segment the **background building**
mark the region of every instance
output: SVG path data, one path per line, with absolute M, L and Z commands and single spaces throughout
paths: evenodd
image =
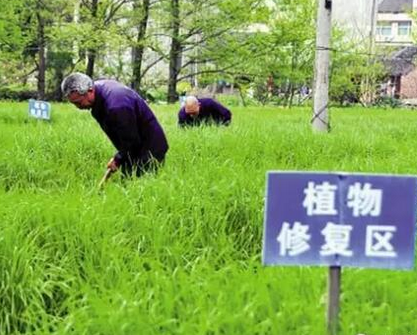
M 413 44 L 412 33 L 413 21 L 410 15 L 412 11 L 417 8 L 417 0 L 383 0 L 378 7 L 377 21 L 376 38 L 377 43 L 387 45 L 400 46 L 411 45 Z

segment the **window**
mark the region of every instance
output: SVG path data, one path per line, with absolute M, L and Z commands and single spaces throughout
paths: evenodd
M 392 29 L 391 22 L 381 21 L 377 23 L 377 35 L 386 36 L 391 36 L 392 34 Z
M 401 21 L 403 22 L 398 22 L 398 35 L 401 36 L 409 36 L 411 33 L 411 21 Z

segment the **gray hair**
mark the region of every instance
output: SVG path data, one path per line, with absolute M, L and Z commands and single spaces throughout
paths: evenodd
M 72 92 L 77 92 L 82 95 L 87 93 L 89 89 L 93 87 L 94 83 L 92 79 L 88 76 L 82 73 L 81 73 L 76 72 L 71 74 L 65 78 L 64 79 L 61 84 L 61 88 L 62 92 L 65 97 L 69 95 Z
M 190 106 L 193 105 L 198 104 L 198 99 L 194 96 L 190 95 L 185 98 L 185 104 L 186 106 Z

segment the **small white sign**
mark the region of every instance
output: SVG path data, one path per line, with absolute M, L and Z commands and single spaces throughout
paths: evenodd
M 49 102 L 31 99 L 29 101 L 29 115 L 38 119 L 46 120 L 50 120 L 51 114 L 51 106 Z

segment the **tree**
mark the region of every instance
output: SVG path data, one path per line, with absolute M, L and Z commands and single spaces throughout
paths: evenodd
M 21 27 L 21 31 L 25 41 L 23 53 L 26 59 L 31 59 L 35 66 L 35 70 L 37 74 L 37 95 L 39 99 L 44 99 L 46 92 L 46 74 L 47 68 L 46 49 L 48 44 L 51 40 L 51 35 L 52 27 L 61 15 L 65 15 L 65 7 L 66 1 L 62 0 L 24 0 L 22 9 L 19 12 L 19 20 Z M 33 71 L 28 72 L 32 73 Z
M 279 98 L 282 103 L 291 106 L 294 98 L 295 92 L 303 85 L 311 86 L 313 62 L 314 57 L 315 5 L 309 0 L 292 1 L 288 0 L 274 0 L 267 11 L 264 7 L 251 21 L 261 23 L 257 25 L 251 25 L 249 29 L 237 31 L 227 35 L 220 41 L 214 41 L 211 47 L 220 57 L 217 63 L 219 68 L 224 69 L 224 75 L 234 82 L 242 78 L 250 79 L 250 84 L 255 90 L 255 96 L 263 102 Z
M 234 32 L 245 30 L 251 25 L 258 12 L 259 8 L 263 8 L 263 1 L 253 0 L 214 0 L 210 1 L 196 0 L 170 0 L 164 8 L 168 18 L 164 19 L 170 23 L 168 33 L 171 40 L 168 58 L 169 62 L 168 97 L 168 102 L 172 103 L 177 100 L 177 93 L 176 86 L 179 81 L 198 75 L 206 73 L 221 73 L 224 69 L 216 65 L 222 56 L 213 46 L 229 36 L 235 36 Z M 196 64 L 201 64 L 198 70 Z
M 121 9 L 131 1 L 129 0 L 81 0 L 80 13 L 80 22 L 73 28 L 77 35 L 77 43 L 80 47 L 81 53 L 86 54 L 87 59 L 86 72 L 90 77 L 94 77 L 95 65 L 99 51 L 105 51 L 106 47 L 119 38 L 119 28 L 116 23 L 120 18 Z
M 38 58 L 37 68 L 38 70 L 38 99 L 45 99 L 45 84 L 46 62 L 45 52 L 46 42 L 45 27 L 47 24 L 45 11 L 46 7 L 43 1 L 37 0 L 35 5 L 35 9 L 37 22 L 37 31 L 36 38 L 37 36 Z
M 0 13 L 0 83 L 2 87 L 7 83 L 11 82 L 12 78 L 23 77 L 25 70 L 21 65 L 23 61 L 23 52 L 28 40 L 23 31 L 24 28 L 21 24 L 21 13 L 24 9 L 24 0 L 11 0 L 2 3 L 2 9 Z
M 132 49 L 132 69 L 133 67 L 132 75 L 131 86 L 137 91 L 143 95 L 141 84 L 143 76 L 142 69 L 143 62 L 146 45 L 146 39 L 148 23 L 150 13 L 151 1 L 149 0 L 135 0 L 133 6 L 134 12 L 137 16 L 136 25 L 137 30 L 136 37 L 136 42 Z

